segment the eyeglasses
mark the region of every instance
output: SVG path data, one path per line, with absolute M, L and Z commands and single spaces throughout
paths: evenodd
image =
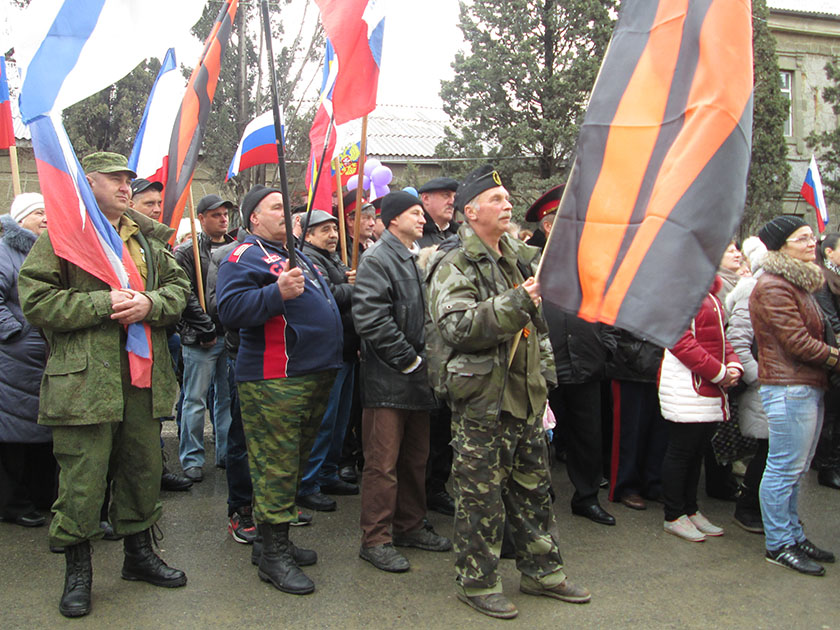
M 802 236 L 796 239 L 789 239 L 785 242 L 794 243 L 799 245 L 803 245 L 814 244 L 818 242 L 818 239 L 813 235 Z

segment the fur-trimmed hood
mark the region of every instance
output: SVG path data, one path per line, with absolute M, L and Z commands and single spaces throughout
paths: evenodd
M 24 254 L 28 254 L 37 238 L 33 232 L 21 226 L 9 215 L 2 215 L 0 218 L 0 225 L 2 225 L 2 242 L 11 248 Z
M 790 256 L 780 251 L 768 251 L 763 264 L 764 271 L 782 277 L 791 283 L 809 293 L 814 293 L 824 284 L 824 278 L 819 266 L 814 263 L 801 261 Z
M 757 282 L 757 277 L 750 276 L 748 277 L 742 277 L 731 291 L 726 295 L 725 306 L 727 313 L 731 314 L 737 304 L 748 299 Z

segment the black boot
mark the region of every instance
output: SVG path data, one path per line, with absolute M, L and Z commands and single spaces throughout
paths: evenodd
M 317 551 L 300 548 L 290 541 L 289 542 L 292 558 L 299 567 L 310 566 L 317 563 Z M 261 556 L 263 547 L 263 542 L 262 537 L 258 534 L 252 546 L 251 559 L 251 563 L 256 566 L 259 566 Z
M 170 567 L 153 551 L 151 529 L 124 537 L 124 562 L 122 572 L 122 579 L 137 581 L 145 581 L 157 586 L 174 588 L 184 586 L 187 581 L 187 576 L 181 571 Z
M 66 570 L 64 590 L 59 605 L 59 612 L 66 617 L 80 617 L 88 614 L 91 609 L 91 590 L 92 580 L 91 549 L 88 540 L 84 542 L 64 548 L 66 563 Z
M 292 547 L 288 537 L 289 523 L 275 524 L 260 523 L 257 527 L 262 538 L 262 551 L 258 567 L 258 575 L 264 581 L 272 583 L 276 588 L 284 592 L 301 595 L 310 593 L 314 591 L 315 585 L 299 568 L 292 556 Z
M 193 482 L 184 476 L 177 473 L 172 472 L 168 470 L 166 460 L 165 451 L 162 447 L 162 466 L 161 489 L 169 491 L 187 491 L 192 487 Z

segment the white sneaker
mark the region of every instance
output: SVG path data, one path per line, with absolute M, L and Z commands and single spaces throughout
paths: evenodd
M 664 521 L 664 530 L 669 533 L 677 536 L 692 542 L 703 542 L 706 538 L 704 534 L 700 532 L 686 515 L 682 515 L 677 519 L 673 521 Z
M 699 511 L 688 517 L 695 527 L 702 533 L 709 536 L 721 536 L 724 534 L 724 530 L 720 527 L 714 525 L 703 515 Z

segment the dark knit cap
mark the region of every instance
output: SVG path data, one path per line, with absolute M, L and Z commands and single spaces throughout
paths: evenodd
M 781 215 L 776 217 L 767 223 L 759 230 L 758 235 L 759 239 L 766 245 L 767 249 L 771 251 L 778 250 L 783 246 L 790 235 L 798 229 L 808 225 L 802 218 L 791 215 Z
M 463 212 L 466 204 L 479 194 L 491 188 L 503 186 L 499 175 L 492 165 L 486 164 L 474 170 L 465 177 L 457 189 L 454 205 L 456 210 Z
M 418 198 L 411 194 L 403 191 L 398 191 L 389 193 L 383 197 L 381 205 L 381 219 L 386 229 L 393 218 L 395 218 L 413 206 L 420 206 L 422 209 L 422 204 Z
M 240 210 L 242 225 L 246 230 L 250 230 L 250 217 L 254 210 L 265 197 L 272 193 L 281 193 L 281 189 L 270 188 L 260 185 L 255 185 L 244 196 L 241 203 Z

